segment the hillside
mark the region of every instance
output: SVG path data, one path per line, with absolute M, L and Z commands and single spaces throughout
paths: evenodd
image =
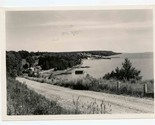
M 17 51 L 6 51 L 6 57 L 7 75 L 15 76 L 13 77 L 20 75 L 27 69 L 31 67 L 38 66 L 40 66 L 43 70 L 47 70 L 53 68 L 56 70 L 63 70 L 69 68 L 70 68 L 76 65 L 81 64 L 81 59 L 87 58 L 94 55 L 105 56 L 109 56 L 118 54 L 120 54 L 115 52 L 109 51 L 84 51 L 66 52 L 30 52 L 22 50 L 22 51 L 15 52 Z

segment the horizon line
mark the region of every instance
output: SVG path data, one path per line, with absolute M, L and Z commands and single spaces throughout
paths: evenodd
M 73 52 L 82 52 L 95 51 L 110 51 L 116 53 L 154 53 L 154 51 L 150 51 L 138 52 L 119 52 L 111 50 L 99 50 L 101 49 L 97 50 L 79 50 L 67 51 L 38 51 L 40 50 L 36 51 L 31 51 L 33 50 L 29 51 L 31 50 L 26 50 L 20 49 L 22 50 L 5 50 L 8 51 L 16 51 L 14 52 L 22 51 L 35 52 L 35 53 L 38 52 L 45 52 L 58 53 L 63 53 L 61 52 L 65 53 L 66 52 L 66 53 Z

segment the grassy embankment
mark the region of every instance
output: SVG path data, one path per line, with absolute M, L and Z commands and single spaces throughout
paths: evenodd
M 61 107 L 57 104 L 57 102 L 47 100 L 44 96 L 38 94 L 33 91 L 28 89 L 26 85 L 21 83 L 10 77 L 7 80 L 7 114 L 10 115 L 49 115 L 68 114 L 108 114 L 112 111 L 110 107 L 110 104 L 105 103 L 103 99 L 101 103 L 102 104 L 97 104 L 96 100 L 94 99 L 93 101 L 93 98 L 89 104 L 86 104 L 80 105 L 80 97 L 74 98 L 73 96 L 73 105 L 72 109 L 68 110 L 65 109 Z
M 90 76 L 85 76 L 87 77 L 72 80 L 62 79 L 57 79 L 51 78 L 53 79 L 36 78 L 32 77 L 28 77 L 28 79 L 36 81 L 43 83 L 43 82 L 55 85 L 66 87 L 73 89 L 82 90 L 90 90 L 100 92 L 110 93 L 115 94 L 120 94 L 133 96 L 140 97 L 144 97 L 147 95 L 144 95 L 144 84 L 147 84 L 148 86 L 148 92 L 154 92 L 154 82 L 153 80 L 139 81 L 136 82 L 134 84 L 133 81 L 125 81 L 120 83 L 120 87 L 118 91 L 117 87 L 117 83 L 118 81 L 114 79 L 107 80 L 103 79 L 96 79 Z
M 76 111 L 69 111 L 65 109 L 64 109 L 57 104 L 57 102 L 47 100 L 46 98 L 38 94 L 33 91 L 28 89 L 27 86 L 21 83 L 10 77 L 7 80 L 7 114 L 10 115 L 39 115 L 60 114 L 64 114 L 81 113 Z

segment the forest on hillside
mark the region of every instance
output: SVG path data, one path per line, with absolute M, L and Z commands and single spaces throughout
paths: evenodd
M 95 55 L 108 56 L 112 55 L 119 54 L 111 51 L 84 51 L 66 52 L 30 52 L 23 50 L 19 51 L 6 51 L 6 63 L 7 75 L 14 77 L 15 77 L 22 74 L 22 71 L 27 68 L 33 67 L 35 65 L 42 66 L 40 67 L 44 70 L 47 70 L 53 68 L 56 70 L 62 70 L 73 67 L 74 66 L 80 64 L 82 59 L 87 58 L 87 54 Z M 25 63 L 23 63 L 23 60 L 25 60 Z M 37 64 L 35 63 L 38 62 Z M 27 65 L 28 64 L 30 65 Z

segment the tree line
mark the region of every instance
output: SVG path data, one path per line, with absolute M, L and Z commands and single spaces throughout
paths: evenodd
M 69 67 L 73 67 L 73 66 L 81 63 L 81 59 L 82 57 L 77 53 L 63 53 L 45 52 L 30 52 L 22 50 L 23 51 L 6 51 L 6 71 L 7 75 L 12 76 L 10 77 L 15 77 L 19 75 L 21 75 L 23 70 L 33 66 L 36 60 L 39 60 L 38 63 L 39 61 L 38 65 L 40 65 L 44 70 L 52 68 L 59 70 L 65 69 Z M 25 64 L 22 64 L 22 61 L 24 58 L 29 65 Z
M 18 75 L 22 74 L 22 72 L 23 70 L 33 66 L 37 59 L 38 61 L 38 65 L 42 67 L 43 70 L 47 70 L 48 69 L 53 68 L 56 70 L 61 70 L 73 67 L 74 66 L 81 63 L 81 61 L 83 58 L 87 58 L 85 54 L 82 53 L 88 53 L 94 55 L 101 55 L 108 56 L 117 54 L 119 54 L 111 51 L 84 51 L 66 52 L 30 52 L 23 50 L 20 51 L 6 51 L 6 63 L 7 75 L 9 75 L 13 77 L 15 77 Z M 25 64 L 23 64 L 23 60 L 24 58 L 29 65 Z
M 40 65 L 41 66 L 43 70 L 47 70 L 53 68 L 56 70 L 63 70 L 69 68 L 70 68 L 76 65 L 81 64 L 81 59 L 79 55 L 75 54 L 70 54 L 64 55 L 66 54 L 62 55 L 63 54 L 59 55 L 55 56 L 57 55 L 48 55 L 39 57 L 39 60 L 38 65 Z

